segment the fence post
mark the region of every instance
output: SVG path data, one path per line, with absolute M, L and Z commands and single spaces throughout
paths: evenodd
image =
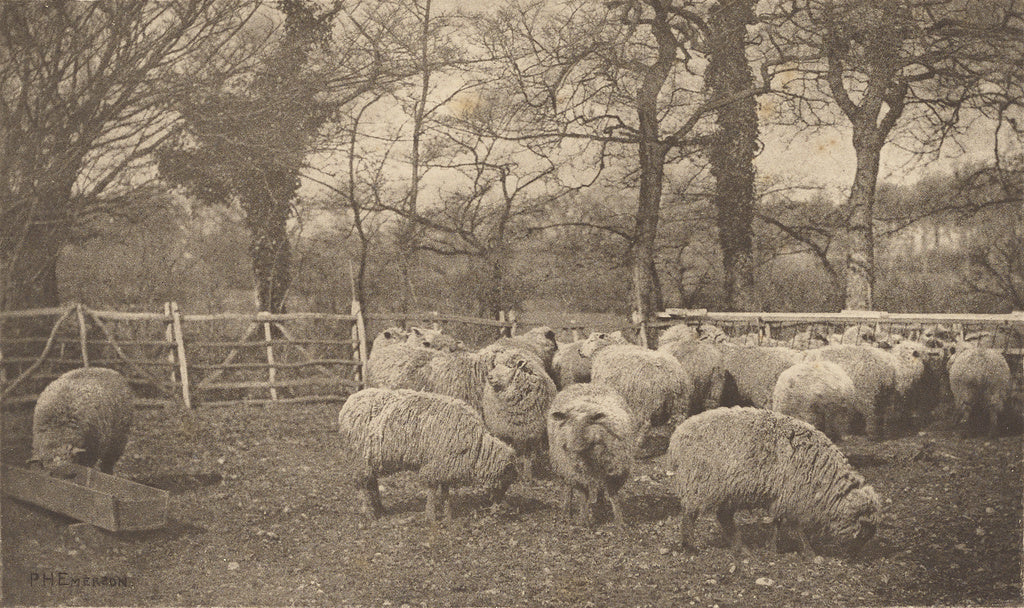
M 268 366 L 268 379 L 271 401 L 277 401 L 278 397 L 275 384 L 276 380 L 276 370 L 273 350 L 271 342 L 272 338 L 272 333 L 269 320 L 265 319 L 271 313 L 262 311 L 257 314 L 257 318 L 263 318 L 264 335 L 266 342 L 266 355 Z
M 176 302 L 171 302 L 169 308 L 171 315 L 174 338 L 177 349 L 177 355 L 179 374 L 181 381 L 183 403 L 187 409 L 192 409 L 190 394 L 190 387 L 181 318 L 180 312 Z
M 360 302 L 353 298 L 351 308 L 352 313 L 356 318 L 355 323 L 352 330 L 355 349 L 357 351 L 360 364 L 356 369 L 355 380 L 365 388 L 365 371 L 368 359 L 368 353 L 365 323 Z
M 512 337 L 516 335 L 518 327 L 517 320 L 517 314 L 514 309 L 509 311 L 508 316 L 511 326 L 509 329 L 509 336 Z
M 632 314 L 633 323 L 638 326 L 638 334 L 639 344 L 644 348 L 648 348 L 647 331 L 646 329 L 647 321 L 645 317 L 641 315 L 640 311 L 636 310 Z
M 90 367 L 88 354 L 87 335 L 87 330 L 85 317 L 81 303 L 77 303 L 75 306 L 79 328 L 79 339 L 83 364 L 84 369 Z
M 167 360 L 170 367 L 170 378 L 172 394 L 178 382 L 177 373 L 177 362 L 176 353 L 177 349 L 173 325 L 173 318 L 171 312 L 170 302 L 164 302 L 164 314 L 166 317 L 165 338 L 168 344 Z

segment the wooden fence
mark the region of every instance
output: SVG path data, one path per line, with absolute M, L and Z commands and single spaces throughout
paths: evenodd
M 172 301 L 160 312 L 99 311 L 77 304 L 56 308 L 0 312 L 0 401 L 4 406 L 34 402 L 41 388 L 65 371 L 78 366 L 102 366 L 122 370 L 136 388 L 143 406 L 177 404 L 185 408 L 248 404 L 259 405 L 341 400 L 363 386 L 362 377 L 370 339 L 386 326 L 418 324 L 440 328 L 476 347 L 503 335 L 516 335 L 521 325 L 513 312 L 497 320 L 437 313 L 364 315 L 356 302 L 349 315 L 318 313 L 249 313 L 185 314 Z M 716 324 L 732 336 L 748 334 L 783 342 L 808 329 L 837 334 L 854 324 L 870 324 L 878 330 L 916 336 L 928 325 L 942 325 L 962 334 L 987 331 L 991 344 L 1004 351 L 1020 384 L 1021 358 L 1024 353 L 1024 312 L 1007 315 L 891 314 L 880 312 L 809 313 L 718 313 L 701 310 L 670 309 L 652 318 L 618 326 L 643 343 L 646 329 L 660 330 L 678 322 Z M 585 326 L 556 327 L 560 341 L 572 341 L 586 334 Z M 34 331 L 22 331 L 30 324 Z

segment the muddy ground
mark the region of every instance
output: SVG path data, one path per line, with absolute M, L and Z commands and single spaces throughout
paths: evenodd
M 425 494 L 412 475 L 393 476 L 381 484 L 387 515 L 373 523 L 365 521 L 336 461 L 336 404 L 203 410 L 187 417 L 159 410 L 141 411 L 132 440 L 115 474 L 172 492 L 169 526 L 159 531 L 118 535 L 105 533 L 6 497 L 2 500 L 3 603 L 9 605 L 156 605 L 589 606 L 791 606 L 1018 605 L 1021 601 L 1022 493 L 1021 436 L 964 439 L 942 428 L 879 443 L 856 438 L 840 446 L 883 498 L 886 518 L 876 538 L 857 559 L 828 556 L 810 558 L 793 551 L 775 555 L 763 546 L 767 528 L 757 512 L 740 518 L 741 531 L 752 550 L 740 556 L 722 546 L 712 518 L 702 518 L 697 539 L 704 549 L 693 555 L 677 543 L 677 512 L 660 457 L 641 462 L 623 491 L 629 528 L 621 532 L 608 522 L 591 529 L 568 523 L 559 509 L 560 487 L 541 467 L 532 483 L 513 485 L 508 504 L 495 514 L 484 508 L 482 492 L 469 487 L 458 492 L 454 522 L 430 524 L 424 517 Z M 20 463 L 28 456 L 29 409 L 3 413 L 3 462 Z M 82 586 L 83 579 L 106 576 L 127 586 Z

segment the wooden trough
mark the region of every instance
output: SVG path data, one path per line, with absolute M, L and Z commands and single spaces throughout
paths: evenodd
M 6 495 L 82 521 L 112 532 L 139 531 L 157 529 L 166 526 L 170 492 L 106 474 L 93 468 L 70 464 L 75 474 L 72 478 L 59 478 L 48 475 L 45 471 L 4 465 L 2 469 L 2 491 Z

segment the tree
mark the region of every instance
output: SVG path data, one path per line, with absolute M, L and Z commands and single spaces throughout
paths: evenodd
M 138 186 L 149 154 L 171 134 L 175 119 L 167 111 L 168 93 L 164 79 L 186 60 L 206 56 L 242 29 L 257 7 L 242 0 L 182 0 L 174 3 L 145 0 L 115 0 L 107 2 L 0 2 L 0 132 L 3 149 L 0 155 L 0 310 L 58 305 L 56 261 L 62 247 L 76 237 L 76 228 L 98 215 L 123 219 L 136 213 L 125 193 Z
M 1007 87 L 1006 78 L 1024 59 L 1024 24 L 1019 3 L 1012 0 L 937 2 L 929 0 L 805 0 L 779 2 L 766 18 L 771 44 L 793 68 L 792 76 L 782 92 L 796 114 L 809 124 L 821 125 L 835 121 L 827 103 L 831 101 L 850 125 L 857 166 L 849 197 L 848 250 L 846 265 L 846 308 L 871 309 L 874 280 L 874 252 L 873 207 L 882 150 L 902 120 L 906 125 L 907 144 L 924 153 L 936 154 L 950 138 L 955 138 L 964 116 L 992 104 Z
M 219 78 L 204 82 L 184 96 L 177 107 L 185 119 L 184 128 L 159 151 L 161 176 L 172 182 L 185 185 L 192 195 L 210 204 L 240 203 L 251 237 L 249 251 L 254 274 L 258 309 L 277 313 L 284 312 L 286 294 L 291 282 L 291 250 L 287 224 L 292 212 L 300 182 L 300 173 L 314 137 L 336 108 L 336 99 L 326 97 L 328 81 L 312 62 L 313 53 L 330 49 L 332 26 L 341 4 L 319 7 L 304 0 L 279 0 L 276 7 L 284 13 L 283 36 L 243 83 Z
M 756 98 L 746 92 L 754 90 L 754 79 L 746 54 L 748 46 L 746 28 L 755 23 L 754 0 L 721 0 L 709 9 L 707 44 L 709 60 L 704 84 L 714 97 L 725 99 L 736 97 L 734 102 L 720 106 L 715 112 L 717 129 L 707 147 L 710 170 L 716 181 L 713 203 L 717 211 L 717 225 L 723 263 L 725 297 L 730 309 L 752 311 L 761 309 L 755 297 L 752 223 L 754 210 L 754 157 L 757 150 L 758 124 Z
M 766 81 L 743 90 L 715 90 L 710 94 L 702 94 L 702 52 L 708 32 L 707 19 L 687 3 L 653 0 L 598 3 L 583 0 L 551 6 L 540 3 L 522 9 L 514 6 L 502 13 L 489 46 L 508 66 L 506 78 L 518 86 L 519 94 L 537 113 L 536 127 L 522 137 L 597 145 L 600 167 L 616 153 L 628 164 L 623 173 L 636 177 L 637 199 L 632 230 L 629 236 L 633 310 L 645 319 L 662 308 L 662 296 L 656 268 L 656 242 L 667 168 L 697 153 L 707 142 L 708 120 L 720 109 L 763 91 Z

